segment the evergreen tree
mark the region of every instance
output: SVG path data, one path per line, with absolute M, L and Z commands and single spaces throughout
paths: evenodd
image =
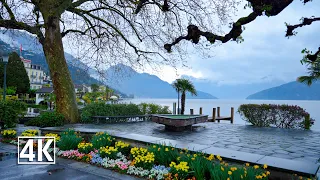
M 9 59 L 7 66 L 7 70 L 6 77 L 7 75 L 6 83 L 7 87 L 16 87 L 16 93 L 27 93 L 30 87 L 30 84 L 28 76 L 26 71 L 24 65 L 19 56 L 16 52 L 14 52 L 10 54 Z M 4 67 L 3 63 L 0 63 L 0 84 L 2 88 L 3 86 Z

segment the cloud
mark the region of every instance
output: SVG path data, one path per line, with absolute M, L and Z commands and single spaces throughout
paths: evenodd
M 316 50 L 319 45 L 320 33 L 320 22 L 314 22 L 311 26 L 307 26 L 297 29 L 297 36 L 286 38 L 285 35 L 286 27 L 284 23 L 295 24 L 299 23 L 300 17 L 320 16 L 320 13 L 316 7 L 320 7 L 320 1 L 314 1 L 305 5 L 300 1 L 295 1 L 276 17 L 259 17 L 253 22 L 245 26 L 245 30 L 243 34 L 244 42 L 239 44 L 235 42 L 228 42 L 219 46 L 214 48 L 211 54 L 214 57 L 208 58 L 204 58 L 198 53 L 191 54 L 187 64 L 192 69 L 184 68 L 178 68 L 177 72 L 178 76 L 185 75 L 204 78 L 216 83 L 229 84 L 237 84 L 256 83 L 261 81 L 274 80 L 287 82 L 295 80 L 297 76 L 303 75 L 307 69 L 299 63 L 302 58 L 301 50 L 305 48 L 312 50 Z M 177 77 L 175 70 L 169 67 L 164 67 L 162 71 L 154 73 L 164 80 L 171 82 Z M 248 14 L 248 10 L 239 11 L 239 15 L 243 15 Z M 236 19 L 240 16 L 233 18 Z

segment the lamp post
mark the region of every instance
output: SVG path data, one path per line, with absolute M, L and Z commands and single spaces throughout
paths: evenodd
M 9 56 L 7 55 L 3 55 L 2 57 L 2 61 L 4 65 L 4 74 L 3 89 L 3 99 L 5 102 L 6 98 L 6 67 L 8 63 Z

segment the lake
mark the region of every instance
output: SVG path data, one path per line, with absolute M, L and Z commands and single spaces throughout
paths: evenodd
M 186 99 L 186 108 L 185 113 L 189 115 L 190 109 L 194 109 L 194 113 L 197 114 L 199 113 L 199 108 L 202 107 L 203 109 L 203 114 L 207 115 L 212 116 L 212 108 L 220 107 L 220 116 L 230 116 L 231 107 L 235 108 L 235 113 L 234 124 L 249 124 L 241 119 L 239 114 L 236 112 L 238 108 L 241 104 L 280 104 L 297 105 L 305 109 L 309 113 L 312 118 L 316 120 L 314 125 L 310 128 L 313 130 L 320 131 L 320 101 L 308 101 L 286 100 L 233 100 L 211 99 Z M 124 102 L 129 103 L 129 102 L 137 104 L 141 103 L 141 102 L 158 104 L 164 106 L 169 106 L 172 112 L 173 106 L 173 102 L 177 102 L 177 99 L 132 99 L 130 100 L 124 100 Z M 228 121 L 223 123 L 229 123 Z

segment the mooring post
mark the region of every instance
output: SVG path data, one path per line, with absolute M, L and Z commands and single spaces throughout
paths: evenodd
M 202 107 L 200 107 L 199 112 L 200 115 L 202 115 Z
M 173 105 L 173 113 L 175 116 L 176 112 L 176 102 L 174 102 Z
M 234 120 L 234 109 L 235 108 L 231 107 L 231 124 L 233 124 Z
M 213 108 L 212 117 L 212 122 L 215 122 L 216 114 L 216 108 Z
M 193 109 L 190 109 L 190 115 L 193 115 L 194 113 Z
M 218 119 L 220 116 L 220 107 L 217 107 L 217 113 Z M 218 121 L 220 124 L 220 120 L 219 118 Z

